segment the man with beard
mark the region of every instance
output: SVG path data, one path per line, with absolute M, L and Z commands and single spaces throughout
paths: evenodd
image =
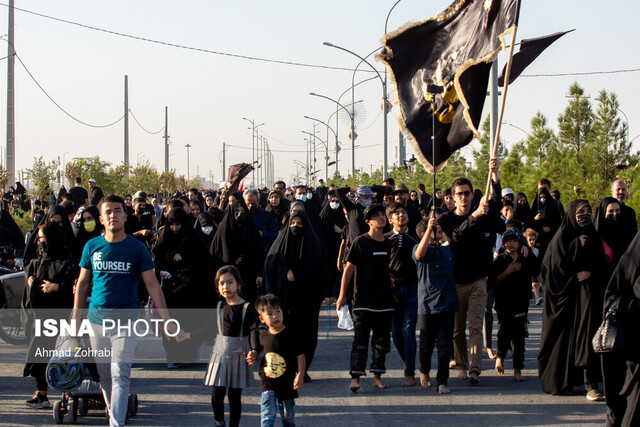
M 625 182 L 617 178 L 612 184 L 611 188 L 612 196 L 616 198 L 620 203 L 621 212 L 623 221 L 628 230 L 634 235 L 637 231 L 637 222 L 635 210 L 624 203 L 624 201 L 628 198 L 627 187 Z

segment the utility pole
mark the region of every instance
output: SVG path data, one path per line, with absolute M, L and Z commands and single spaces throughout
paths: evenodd
M 7 88 L 7 111 L 6 118 L 7 122 L 6 127 L 6 167 L 9 174 L 8 181 L 8 185 L 13 185 L 16 177 L 15 172 L 15 121 L 14 98 L 15 94 L 14 89 L 14 69 L 15 61 L 14 38 L 14 0 L 9 0 L 8 21 L 8 49 Z
M 168 122 L 168 108 L 169 107 L 165 106 L 165 126 L 164 139 L 165 143 L 164 152 L 165 159 L 164 160 L 164 170 L 167 174 L 169 171 L 169 145 Z
M 190 172 L 189 159 L 190 155 L 189 154 L 189 150 L 191 146 L 190 144 L 186 144 L 185 146 L 187 150 L 187 183 L 190 179 Z
M 125 173 L 128 174 L 129 166 L 129 135 L 128 110 L 129 112 L 128 103 L 128 77 L 129 76 L 125 75 L 124 84 L 124 157 Z
M 222 164 L 222 179 L 225 180 L 226 180 L 226 143 L 223 142 Z

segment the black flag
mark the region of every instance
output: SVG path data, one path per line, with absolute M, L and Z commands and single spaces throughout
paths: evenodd
M 513 36 L 518 19 L 520 0 L 457 0 L 437 16 L 420 23 L 412 24 L 386 36 L 384 40 L 385 51 L 379 56 L 388 66 L 396 91 L 396 102 L 399 108 L 399 123 L 404 134 L 411 142 L 418 159 L 429 171 L 441 169 L 452 154 L 479 136 L 477 129 L 481 118 L 492 60 L 505 45 L 504 37 L 507 33 Z M 435 159 L 432 154 L 432 111 L 435 111 Z
M 575 30 L 570 30 L 568 31 L 555 33 L 550 35 L 529 39 L 523 39 L 520 43 L 519 51 L 513 55 L 512 62 L 512 66 L 510 74 L 509 83 L 510 84 L 523 72 L 525 68 L 533 62 L 545 49 L 562 36 Z M 504 79 L 505 69 L 503 69 L 499 77 L 498 84 L 500 87 L 504 87 Z

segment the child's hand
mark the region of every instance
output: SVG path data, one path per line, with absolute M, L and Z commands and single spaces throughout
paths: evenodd
M 507 270 L 509 274 L 520 270 L 522 266 L 521 263 L 518 262 L 514 260 L 508 267 Z
M 345 297 L 342 295 L 341 294 L 336 302 L 336 309 L 339 310 L 346 304 L 346 297 Z
M 181 342 L 187 340 L 191 338 L 191 336 L 189 332 L 186 332 L 180 331 L 180 333 L 173 338 L 178 342 Z
M 304 380 L 303 382 L 304 373 L 300 372 L 298 372 L 294 380 L 293 387 L 294 390 L 300 390 L 303 386 Z
M 288 281 L 293 282 L 295 281 L 295 279 L 293 271 L 290 269 L 289 269 L 286 276 Z
M 246 359 L 247 363 L 251 366 L 254 366 L 257 360 L 258 352 L 255 350 L 251 350 L 247 355 Z

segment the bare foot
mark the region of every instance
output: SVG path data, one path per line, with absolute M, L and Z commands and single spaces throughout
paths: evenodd
M 404 380 L 401 384 L 401 387 L 411 387 L 416 385 L 416 381 L 415 376 L 405 376 Z
M 469 375 L 469 383 L 473 385 L 478 384 L 479 382 L 479 377 L 478 373 L 472 372 Z
M 465 380 L 469 379 L 469 377 L 466 369 L 459 369 L 459 370 L 458 374 L 456 378 L 459 380 Z
M 385 383 L 384 383 L 379 375 L 374 374 L 373 379 L 373 383 L 374 387 L 381 389 L 385 389 L 390 387 L 391 386 Z
M 353 393 L 357 393 L 360 388 L 360 379 L 358 378 L 352 378 L 349 388 Z
M 498 356 L 494 353 L 493 349 L 489 348 L 487 350 L 488 357 L 493 360 L 494 359 Z
M 495 368 L 496 372 L 500 374 L 500 375 L 504 374 L 504 360 L 501 358 L 497 358 L 495 364 Z
M 451 392 L 449 388 L 445 385 L 442 384 L 438 386 L 438 393 L 441 394 L 450 394 Z
M 523 376 L 522 375 L 520 370 L 515 370 L 514 368 L 514 380 L 519 382 L 526 381 L 527 381 L 527 378 Z
M 421 373 L 420 375 L 420 379 L 421 385 L 423 388 L 430 388 L 431 386 L 431 382 L 430 378 L 428 374 Z

